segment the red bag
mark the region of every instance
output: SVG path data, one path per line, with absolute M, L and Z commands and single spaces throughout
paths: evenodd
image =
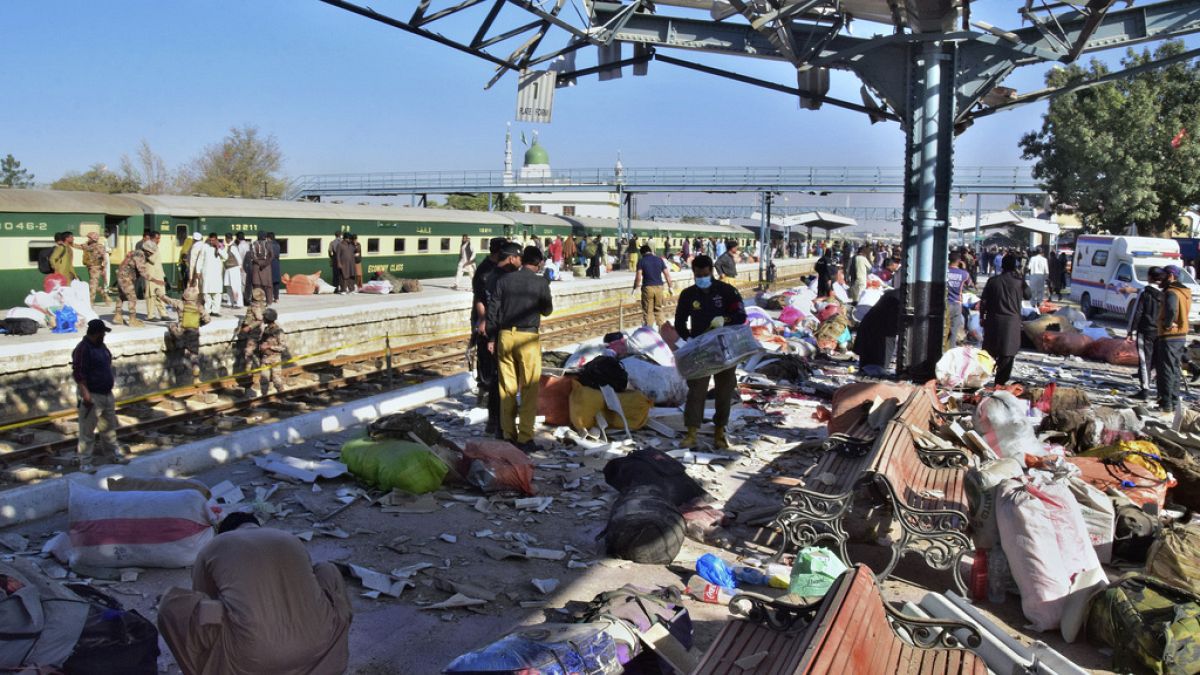
M 1094 340 L 1081 333 L 1068 333 L 1048 331 L 1042 334 L 1040 349 L 1044 353 L 1063 356 L 1081 356 Z
M 542 375 L 538 400 L 538 407 L 537 414 L 544 417 L 546 425 L 559 426 L 566 426 L 570 424 L 569 401 L 574 378 L 569 376 L 559 377 L 547 375 Z
M 517 490 L 529 495 L 535 494 L 532 484 L 533 474 L 533 465 L 528 456 L 507 441 L 482 439 L 468 441 L 463 451 L 459 469 L 460 474 L 466 477 L 467 481 L 487 492 L 509 490 Z
M 1119 338 L 1107 338 L 1093 341 L 1084 352 L 1083 356 L 1089 359 L 1106 362 L 1113 365 L 1138 366 L 1139 360 L 1136 344 Z

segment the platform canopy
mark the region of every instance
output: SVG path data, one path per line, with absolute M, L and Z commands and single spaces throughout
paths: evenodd
M 790 229 L 803 228 L 819 228 L 830 232 L 837 229 L 858 226 L 858 221 L 853 218 L 820 211 L 812 211 L 788 216 L 781 219 L 772 219 L 771 230 L 778 232 L 784 232 Z
M 985 214 L 980 217 L 980 231 L 1008 228 L 1020 229 L 1030 233 L 1057 237 L 1061 231 L 1059 225 L 1049 220 L 1034 218 L 1026 218 L 1012 211 L 1002 211 Z M 975 229 L 975 218 L 970 216 L 954 219 L 950 228 L 956 232 L 968 232 Z

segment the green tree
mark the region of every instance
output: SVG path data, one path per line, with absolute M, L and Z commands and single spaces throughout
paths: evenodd
M 21 163 L 10 153 L 5 156 L 0 162 L 0 185 L 10 188 L 26 188 L 32 186 L 34 177 L 28 170 L 21 168 Z
M 488 195 L 484 193 L 470 193 L 468 194 L 457 194 L 447 195 L 445 208 L 457 210 L 488 211 Z M 524 206 L 520 198 L 510 192 L 493 195 L 492 202 L 494 211 L 524 211 Z
M 222 141 L 206 147 L 197 158 L 180 172 L 179 184 L 183 191 L 211 196 L 255 198 L 282 196 L 286 183 L 279 173 L 282 165 L 282 154 L 277 140 L 273 135 L 261 133 L 256 126 L 233 127 Z
M 141 191 L 141 185 L 136 174 L 128 163 L 123 163 L 122 169 L 120 173 L 110 170 L 104 164 L 98 163 L 85 172 L 69 172 L 55 182 L 51 184 L 51 188 L 57 190 L 69 190 L 108 193 L 132 193 Z
M 1036 160 L 1033 173 L 1059 205 L 1073 207 L 1088 231 L 1122 231 L 1134 222 L 1143 234 L 1160 235 L 1174 226 L 1184 210 L 1200 201 L 1200 143 L 1195 136 L 1200 133 L 1200 65 L 1182 62 L 1133 77 L 1059 96 L 1050 103 L 1040 130 L 1026 134 L 1019 143 L 1025 159 Z M 1046 77 L 1047 86 L 1057 87 L 1103 75 L 1109 70 L 1095 59 L 1085 67 L 1075 65 L 1051 70 Z M 1169 41 L 1158 46 L 1153 53 L 1129 50 L 1120 65 L 1132 67 L 1184 51 L 1181 41 Z

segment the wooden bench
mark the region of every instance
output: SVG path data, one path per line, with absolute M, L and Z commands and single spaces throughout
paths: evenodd
M 731 613 L 742 618 L 728 621 L 691 675 L 742 675 L 749 672 L 758 675 L 890 675 L 898 673 L 986 675 L 987 669 L 981 658 L 963 648 L 955 634 L 965 630 L 967 647 L 981 644 L 978 629 L 963 623 L 911 617 L 898 613 L 884 602 L 874 575 L 866 566 L 858 565 L 841 575 L 821 601 L 810 605 L 798 605 L 754 595 L 738 595 L 730 602 Z
M 913 437 L 914 418 L 919 420 L 924 392 L 916 391 L 884 426 L 869 449 L 860 455 L 854 446 L 828 449 L 805 479 L 785 493 L 782 507 L 769 527 L 782 535 L 781 545 L 775 550 L 777 558 L 790 548 L 828 545 L 849 565 L 847 517 L 865 518 L 865 514 L 853 512 L 856 491 L 862 496 L 864 487 L 870 504 L 888 508 L 899 528 L 891 544 L 891 557 L 879 578 L 887 578 L 907 553 L 919 553 L 930 568 L 951 571 L 958 590 L 965 595 L 966 589 L 960 563 L 964 555 L 974 547 L 967 533 L 969 511 L 964 490 L 964 472 L 957 462 L 948 468 L 931 464 L 920 454 Z

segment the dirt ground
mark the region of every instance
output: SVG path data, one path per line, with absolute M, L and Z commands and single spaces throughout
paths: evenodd
M 605 557 L 601 536 L 615 492 L 605 484 L 602 471 L 606 458 L 587 455 L 582 448 L 555 442 L 549 428 L 538 431 L 545 450 L 534 454 L 536 494 L 553 500 L 543 510 L 515 508 L 515 493 L 486 494 L 466 485 L 450 485 L 405 510 L 419 512 L 389 513 L 363 496 L 367 493 L 348 475 L 312 485 L 268 475 L 249 460 L 224 465 L 195 476 L 210 486 L 227 480 L 240 487 L 246 499 L 228 509 L 253 509 L 267 519 L 267 524 L 311 539 L 306 544 L 313 560 L 350 563 L 385 573 L 421 563 L 428 565 L 410 577 L 414 585 L 395 597 L 371 598 L 357 579 L 346 578 L 355 613 L 351 634 L 351 673 L 437 674 L 458 654 L 485 645 L 521 625 L 570 620 L 563 606 L 630 583 L 642 586 L 683 585 L 701 554 L 714 552 L 732 564 L 749 551 L 743 546 L 769 516 L 752 516 L 778 507 L 782 489 L 767 483 L 777 472 L 769 465 L 786 454 L 779 466 L 800 470 L 815 458 L 790 450 L 797 441 L 825 435 L 824 426 L 812 418 L 820 399 L 814 395 L 807 399 L 740 409 L 731 425 L 738 452 L 734 462 L 688 467 L 732 521 L 720 538 L 724 549 L 689 539 L 672 566 L 640 565 Z M 1017 596 L 999 606 L 982 602 L 980 609 L 1021 642 L 1042 640 L 1084 668 L 1103 673 L 1109 656 L 1084 642 L 1066 645 L 1058 635 L 1027 632 Z M 93 581 L 153 620 L 157 598 L 169 587 L 190 585 L 188 570 L 150 569 L 131 582 Z M 953 586 L 949 574 L 929 571 L 915 558 L 908 558 L 883 585 L 886 599 L 918 601 L 928 590 L 945 591 Z M 468 395 L 461 400 L 444 400 L 420 410 L 436 427 L 459 445 L 482 434 L 482 425 L 468 425 L 463 416 L 475 397 Z M 727 619 L 726 607 L 685 599 L 695 627 L 694 650 L 702 654 Z M 1091 366 L 1034 356 L 1023 359 L 1018 372 L 1030 379 L 1092 377 Z M 310 459 L 334 457 L 344 441 L 364 436 L 365 428 L 359 427 L 277 450 L 284 454 Z M 66 528 L 66 513 L 9 530 L 29 538 L 29 555 L 52 571 L 56 563 L 33 555 L 51 535 Z M 527 546 L 563 552 L 562 560 L 492 558 L 484 549 L 519 551 Z M 487 600 L 486 604 L 462 609 L 428 609 L 453 595 L 456 586 L 463 594 Z M 674 449 L 674 441 L 650 430 L 635 433 L 639 445 Z M 845 368 L 827 364 L 821 377 L 833 384 L 850 378 Z M 164 644 L 161 671 L 179 672 Z M 556 580 L 558 586 L 545 594 L 534 585 L 535 580 Z M 330 528 L 313 527 L 326 520 Z

